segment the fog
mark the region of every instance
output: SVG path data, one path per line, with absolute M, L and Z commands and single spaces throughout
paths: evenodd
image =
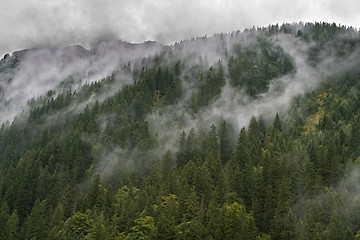
M 302 95 L 317 88 L 321 82 L 326 81 L 331 76 L 348 70 L 359 64 L 359 49 L 344 57 L 336 57 L 335 53 L 326 47 L 320 55 L 321 61 L 314 66 L 309 60 L 308 51 L 314 44 L 310 42 L 302 41 L 292 35 L 277 34 L 269 39 L 272 44 L 279 47 L 290 56 L 294 64 L 294 71 L 284 76 L 271 80 L 267 90 L 255 97 L 248 96 L 244 90 L 232 87 L 228 78 L 219 96 L 207 106 L 200 108 L 199 112 L 195 114 L 189 109 L 189 104 L 196 80 L 195 77 L 186 80 L 189 71 L 195 66 L 201 66 L 202 71 L 207 71 L 209 67 L 221 60 L 226 72 L 227 60 L 225 52 L 232 53 L 232 48 L 235 43 L 247 46 L 254 42 L 261 33 L 254 31 L 246 31 L 244 32 L 201 38 L 183 42 L 170 47 L 165 52 L 165 64 L 174 61 L 173 56 L 183 63 L 183 70 L 181 75 L 183 92 L 182 98 L 176 105 L 166 106 L 151 112 L 147 117 L 152 135 L 156 137 L 159 144 L 156 148 L 144 153 L 135 148 L 134 150 L 123 149 L 116 146 L 109 146 L 104 155 L 99 157 L 100 161 L 94 173 L 100 173 L 104 178 L 111 177 L 112 169 L 135 170 L 143 169 L 152 162 L 159 159 L 168 151 L 176 153 L 178 149 L 180 136 L 184 130 L 187 134 L 193 128 L 200 131 L 207 132 L 212 124 L 216 125 L 225 120 L 234 131 L 233 136 L 234 145 L 237 140 L 237 135 L 242 127 L 247 127 L 252 116 L 259 117 L 260 115 L 268 122 L 272 122 L 277 112 L 284 116 L 289 109 L 293 98 Z M 134 159 L 144 159 L 136 164 Z M 107 118 L 112 118 L 111 114 Z M 107 122 L 102 119 L 102 123 Z M 341 38 L 345 36 L 337 36 Z
M 179 138 L 182 131 L 189 132 L 191 128 L 207 131 L 212 124 L 218 124 L 224 120 L 230 124 L 235 133 L 233 139 L 235 144 L 237 134 L 242 127 L 247 127 L 252 116 L 259 117 L 260 115 L 271 122 L 276 113 L 284 114 L 290 106 L 292 99 L 314 89 L 331 75 L 346 70 L 355 66 L 359 63 L 358 50 L 354 51 L 351 55 L 339 58 L 331 49 L 325 49 L 320 55 L 320 62 L 314 66 L 308 59 L 308 51 L 315 43 L 303 41 L 291 34 L 277 34 L 267 39 L 272 45 L 281 49 L 292 59 L 295 70 L 284 76 L 271 80 L 266 91 L 254 97 L 248 96 L 244 89 L 235 88 L 230 85 L 230 80 L 226 78 L 226 83 L 218 97 L 207 106 L 200 108 L 198 112 L 194 113 L 189 110 L 189 104 L 196 81 L 194 76 L 188 76 L 194 66 L 198 66 L 201 71 L 207 71 L 210 66 L 214 66 L 220 61 L 224 67 L 226 77 L 227 75 L 228 56 L 234 54 L 233 45 L 238 44 L 244 47 L 249 46 L 265 33 L 254 30 L 238 31 L 227 34 L 217 34 L 211 36 L 182 41 L 170 46 L 165 46 L 156 42 L 148 42 L 141 44 L 133 44 L 121 41 L 104 41 L 89 50 L 79 46 L 72 46 L 63 48 L 47 47 L 41 47 L 13 53 L 11 57 L 1 60 L 10 62 L 16 58 L 20 60 L 18 67 L 12 72 L 2 72 L 0 76 L 0 101 L 0 122 L 11 121 L 15 116 L 27 111 L 27 101 L 32 98 L 43 96 L 50 90 L 55 89 L 59 92 L 65 88 L 79 89 L 83 84 L 101 80 L 115 71 L 119 73 L 113 86 L 108 90 L 81 103 L 71 105 L 66 111 L 79 113 L 89 104 L 93 104 L 96 100 L 101 101 L 113 95 L 126 84 L 131 84 L 137 80 L 128 74 L 121 73 L 120 69 L 129 63 L 133 66 L 141 63 L 146 58 L 151 65 L 152 58 L 161 53 L 163 57 L 161 64 L 167 66 L 179 60 L 182 64 L 181 81 L 182 79 L 183 96 L 177 104 L 157 109 L 147 116 L 150 128 L 151 134 L 156 137 L 160 147 L 151 150 L 144 153 L 135 149 L 123 149 L 118 146 L 107 146 L 102 155 L 97 156 L 98 160 L 93 173 L 101 173 L 103 177 L 111 175 L 112 169 L 127 169 L 132 170 L 147 167 L 140 164 L 149 164 L 158 159 L 168 151 L 177 152 Z M 84 136 L 84 141 L 88 141 L 94 146 L 99 144 L 98 139 L 102 136 Z M 48 123 L 62 120 L 63 112 L 47 117 Z M 107 128 L 106 124 L 108 118 L 113 118 L 111 114 L 98 119 L 102 129 Z M 302 29 L 304 24 L 293 25 L 297 29 Z M 135 163 L 134 159 L 144 159 L 143 163 Z M 354 36 L 336 36 L 340 38 L 350 38 Z
M 191 128 L 200 129 L 207 131 L 212 124 L 218 124 L 223 120 L 232 125 L 237 134 L 242 127 L 247 127 L 252 116 L 259 117 L 260 115 L 265 118 L 268 122 L 272 121 L 276 113 L 285 114 L 291 104 L 293 98 L 304 94 L 317 88 L 319 84 L 333 74 L 340 73 L 353 67 L 359 63 L 358 49 L 352 54 L 344 58 L 336 58 L 334 54 L 328 49 L 324 50 L 321 57 L 322 61 L 315 66 L 310 63 L 308 58 L 307 51 L 314 43 L 307 43 L 291 35 L 278 34 L 270 39 L 273 45 L 280 47 L 292 58 L 295 66 L 295 71 L 289 74 L 276 79 L 272 79 L 267 91 L 258 95 L 256 98 L 250 98 L 243 89 L 238 89 L 230 86 L 229 79 L 226 80 L 226 84 L 222 89 L 220 96 L 208 106 L 204 107 L 196 114 L 189 112 L 189 107 L 185 104 L 190 98 L 193 86 L 191 83 L 183 82 L 184 93 L 184 100 L 175 106 L 170 106 L 164 110 L 162 109 L 148 116 L 151 128 L 163 144 L 162 154 L 169 150 L 177 152 L 178 142 L 182 131 L 189 132 Z M 208 61 L 209 65 L 215 64 L 217 60 L 221 59 L 226 67 L 227 63 L 223 55 L 217 54 L 214 49 L 222 49 L 226 41 L 230 52 L 232 43 L 237 42 L 246 46 L 250 42 L 255 40 L 257 34 L 242 33 L 241 35 L 234 39 L 218 42 L 218 46 L 214 48 L 213 43 L 197 48 L 195 43 L 195 49 L 201 49 L 211 57 L 212 61 Z M 209 49 L 205 48 L 209 45 Z M 196 52 L 196 50 L 189 52 Z
M 2 62 L 10 62 L 16 59 L 20 60 L 17 67 L 14 72 L 10 73 L 6 72 L 0 72 L 0 123 L 11 121 L 17 115 L 26 110 L 28 100 L 46 95 L 49 90 L 56 90 L 59 92 L 63 88 L 79 89 L 83 84 L 98 81 L 110 75 L 115 71 L 119 71 L 122 67 L 130 62 L 134 64 L 139 62 L 143 59 L 157 54 L 162 50 L 164 46 L 155 42 L 148 42 L 141 44 L 132 44 L 120 41 L 100 42 L 94 49 L 89 50 L 85 49 L 81 46 L 71 46 L 63 48 L 37 48 L 24 51 L 19 51 L 12 54 L 11 58 L 3 59 Z M 112 93 L 114 93 L 124 85 L 134 83 L 131 76 L 119 74 L 116 82 L 112 88 Z M 108 97 L 112 94 L 108 91 L 104 97 Z
M 271 24 L 302 21 L 307 22 L 321 21 L 338 23 L 350 26 L 359 27 L 360 17 L 357 12 L 360 7 L 359 1 L 353 0 L 344 0 L 340 2 L 336 0 L 320 1 L 305 0 L 296 2 L 283 0 L 263 1 L 259 0 L 249 1 L 226 0 L 209 2 L 204 0 L 197 1 L 185 0 L 176 0 L 172 1 L 162 0 L 149 1 L 141 0 L 133 1 L 123 0 L 119 1 L 111 0 L 104 1 L 96 0 L 62 1 L 14 0 L 12 1 L 0 1 L 2 12 L 0 16 L 0 28 L 2 35 L 0 39 L 0 56 L 20 49 L 49 46 L 64 46 L 78 44 L 90 48 L 99 42 L 106 40 L 115 40 L 120 39 L 131 42 L 143 42 L 147 40 L 155 40 L 165 44 L 169 44 L 189 38 L 210 35 L 217 32 L 229 32 L 235 30 L 242 30 L 246 28 L 265 26 Z

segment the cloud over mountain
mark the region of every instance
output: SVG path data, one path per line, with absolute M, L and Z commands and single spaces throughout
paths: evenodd
M 339 2 L 334 0 L 330 1 L 313 1 L 309 0 L 296 2 L 280 0 L 276 1 L 237 1 L 233 0 L 219 1 L 181 1 L 177 0 L 173 1 L 159 0 L 149 2 L 144 0 L 135 1 L 95 0 L 88 1 L 84 0 L 74 1 L 49 1 L 33 0 L 25 1 L 1 1 L 0 29 L 2 36 L 0 40 L 0 55 L 29 47 L 79 44 L 89 48 L 100 41 L 119 39 L 131 42 L 142 42 L 148 40 L 155 40 L 167 44 L 196 36 L 211 35 L 216 32 L 227 32 L 239 29 L 249 28 L 253 26 L 263 26 L 270 23 L 276 23 L 306 21 L 323 21 L 340 23 L 357 27 L 360 20 L 360 16 L 356 12 L 360 5 L 359 1 L 349 0 Z

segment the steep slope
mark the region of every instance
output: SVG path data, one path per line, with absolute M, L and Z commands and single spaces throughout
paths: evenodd
M 152 42 L 136 45 L 123 42 L 103 42 L 91 51 L 76 45 L 59 49 L 39 49 L 17 52 L 0 60 L 2 121 L 12 120 L 1 127 L 0 136 L 0 233 L 6 239 L 141 239 L 253 239 L 270 236 L 274 239 L 353 238 L 360 227 L 358 216 L 359 192 L 357 185 L 359 173 L 360 139 L 359 115 L 360 111 L 359 36 L 354 29 L 327 23 L 278 25 L 189 40 L 167 46 Z
M 97 81 L 108 76 L 117 71 L 130 62 L 134 64 L 140 63 L 142 59 L 152 56 L 161 52 L 164 47 L 160 43 L 152 42 L 146 42 L 142 44 L 133 44 L 120 41 L 99 43 L 94 49 L 87 50 L 80 46 L 70 46 L 62 48 L 44 48 L 30 49 L 18 51 L 0 61 L 0 69 L 4 69 L 0 72 L 0 107 L 2 110 L 1 122 L 10 121 L 23 110 L 28 100 L 35 97 L 44 96 L 50 90 L 56 90 L 71 87 L 74 91 L 87 82 Z M 132 79 L 127 79 L 124 77 L 120 85 L 133 83 Z M 120 86 L 114 86 L 115 91 Z

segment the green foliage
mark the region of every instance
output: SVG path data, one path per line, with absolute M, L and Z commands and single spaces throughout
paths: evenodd
M 200 107 L 206 106 L 212 102 L 221 93 L 221 89 L 225 84 L 225 80 L 223 67 L 221 62 L 219 61 L 216 70 L 214 67 L 210 67 L 210 69 L 205 74 L 201 73 L 198 80 L 196 85 L 196 89 L 191 98 L 191 104 L 190 106 L 194 113 L 197 113 Z
M 286 55 L 281 48 L 273 46 L 270 41 L 265 38 L 258 37 L 257 42 L 248 46 L 234 45 L 234 55 L 230 56 L 228 64 L 230 80 L 233 86 L 238 86 L 245 89 L 250 96 L 254 96 L 266 90 L 271 79 L 284 75 L 292 71 L 294 67 L 290 56 Z
M 127 239 L 148 239 L 146 240 L 156 239 L 156 235 L 157 231 L 154 221 L 153 217 L 148 216 L 144 216 L 146 217 L 139 218 L 135 220 L 135 226 L 132 227 L 129 234 L 127 235 Z
M 255 41 L 247 45 L 236 43 L 226 50 L 227 67 L 221 61 L 210 67 L 204 58 L 194 66 L 192 57 L 179 62 L 175 46 L 137 65 L 123 67 L 134 79 L 134 83 L 113 91 L 111 96 L 104 96 L 120 81 L 115 73 L 105 79 L 85 85 L 77 90 L 50 90 L 47 95 L 30 101 L 28 118 L 16 118 L 13 123 L 1 126 L 0 134 L 0 239 L 350 239 L 359 239 L 360 217 L 358 189 L 360 146 L 360 73 L 358 69 L 347 69 L 325 79 L 318 88 L 294 99 L 289 109 L 278 114 L 252 117 L 249 124 L 235 133 L 234 119 L 222 120 L 201 126 L 187 124 L 186 119 L 196 118 L 215 101 L 219 100 L 227 78 L 234 91 L 244 91 L 253 98 L 267 90 L 271 80 L 295 72 L 291 57 L 266 37 L 278 34 L 291 34 L 300 41 L 313 42 L 307 53 L 311 64 L 316 67 L 325 51 L 333 49 L 336 56 L 344 56 L 354 51 L 359 44 L 358 33 L 335 24 L 317 23 L 301 25 L 275 25 L 245 33 L 256 35 Z M 161 142 L 149 119 L 149 114 L 161 114 L 172 108 L 181 111 L 179 119 L 170 118 L 177 131 L 178 146 L 173 148 L 166 142 Z M 0 70 L 7 67 L 1 63 Z
M 87 213 L 82 213 L 78 212 L 67 220 L 64 225 L 64 230 L 60 232 L 62 238 L 65 239 L 87 239 L 91 232 L 92 225 L 93 223 L 89 216 L 90 215 L 90 211 L 85 212 Z
M 222 207 L 220 211 L 220 215 L 216 217 L 220 219 L 216 228 L 211 230 L 213 239 L 256 239 L 257 234 L 257 230 L 252 216 L 246 212 L 245 208 L 236 202 L 232 203 L 233 204 L 227 205 L 227 204 Z

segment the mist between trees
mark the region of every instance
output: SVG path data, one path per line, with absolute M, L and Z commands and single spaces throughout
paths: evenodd
M 319 23 L 277 25 L 188 40 L 167 46 L 152 42 L 136 45 L 120 42 L 103 42 L 91 51 L 78 46 L 59 49 L 41 48 L 14 53 L 1 60 L 1 119 L 4 123 L 0 132 L 0 165 L 1 235 L 9 239 L 138 239 L 270 239 L 353 239 L 360 229 L 358 215 L 358 194 L 360 141 L 359 110 L 360 105 L 359 56 L 359 36 L 356 30 L 333 24 Z

